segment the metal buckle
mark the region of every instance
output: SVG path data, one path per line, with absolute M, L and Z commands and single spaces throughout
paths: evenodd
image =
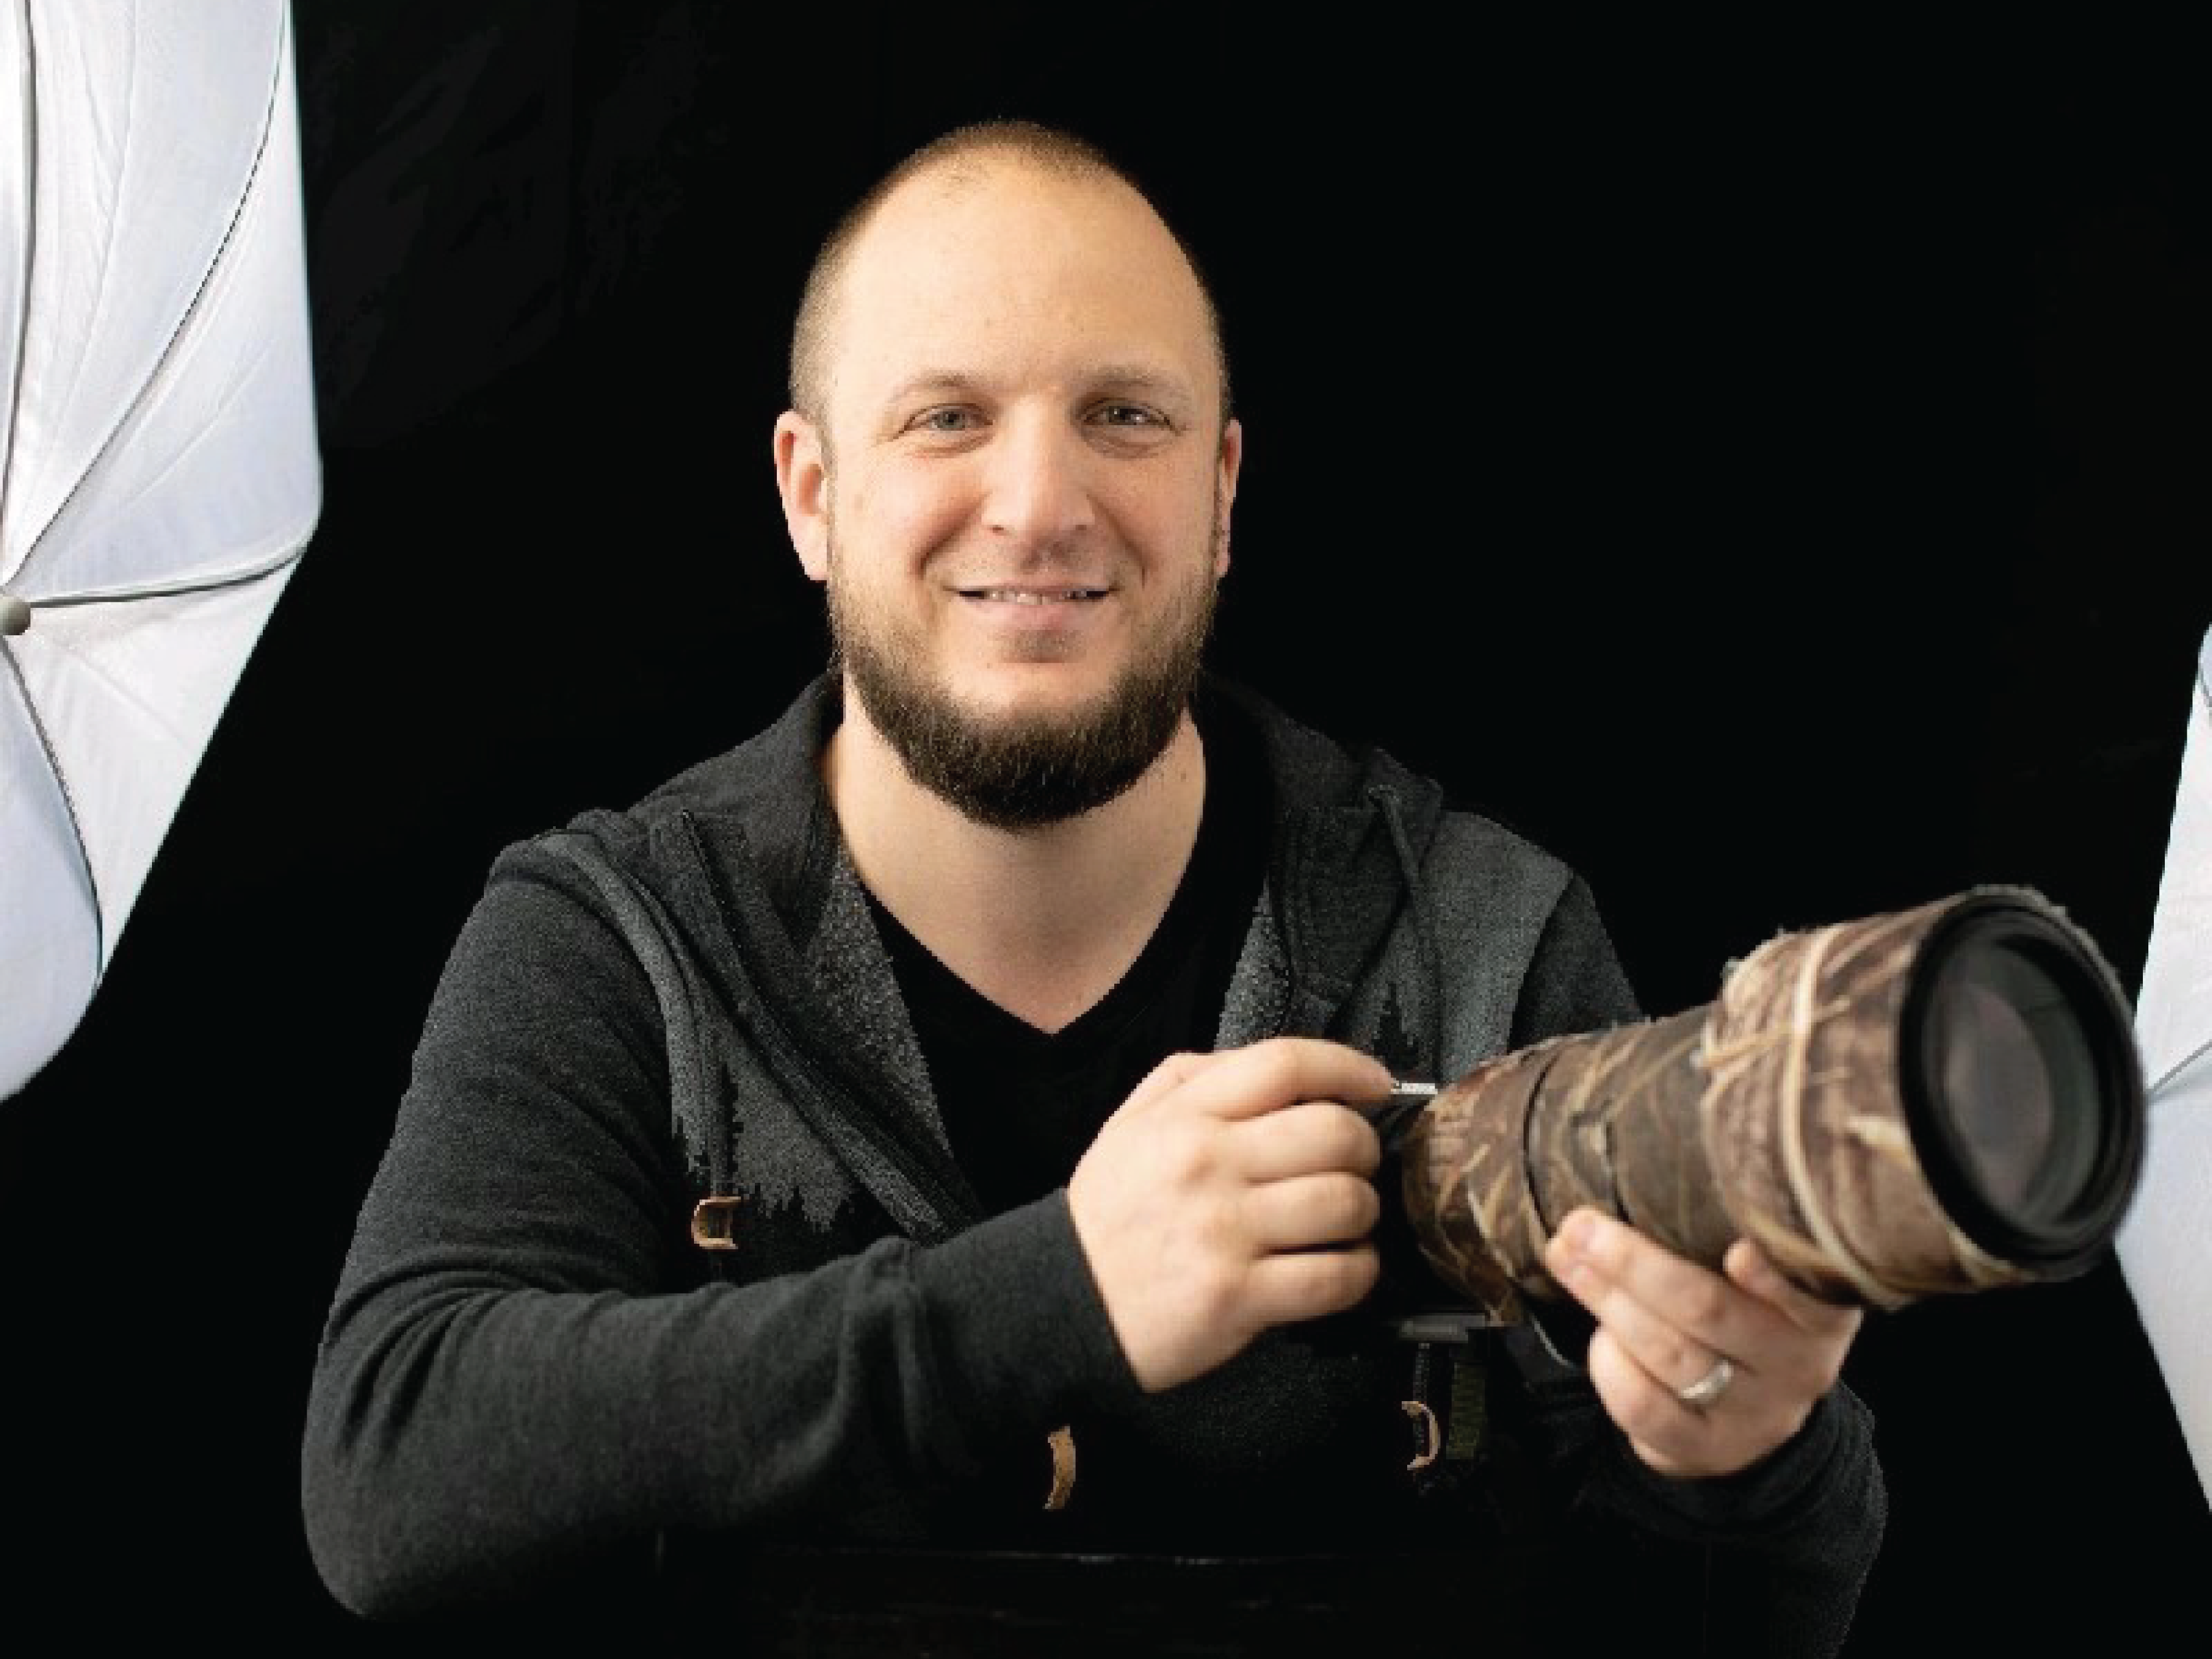
M 733 1235 L 735 1212 L 741 1200 L 734 1196 L 710 1196 L 698 1200 L 691 1215 L 690 1231 L 692 1243 L 700 1249 L 712 1250 L 733 1250 L 738 1247 Z

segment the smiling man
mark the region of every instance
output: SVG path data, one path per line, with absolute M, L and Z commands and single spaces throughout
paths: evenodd
M 1548 1260 L 1581 1310 L 1441 1349 L 1358 1321 L 1382 1271 L 1384 1149 L 1373 1115 L 1396 1077 L 1451 1078 L 1503 1049 L 1637 1017 L 1589 889 L 1572 871 L 1377 752 L 1353 754 L 1202 666 L 1243 452 L 1214 304 L 1188 250 L 1124 173 L 1068 134 L 1009 122 L 953 131 L 896 167 L 826 242 L 802 297 L 774 462 L 792 543 L 827 595 L 836 659 L 775 726 L 621 811 L 592 811 L 503 852 L 449 962 L 318 1354 L 302 1462 L 309 1543 L 335 1595 L 374 1617 L 553 1603 L 616 1585 L 725 1611 L 731 1562 L 798 1541 L 1127 1552 L 1437 1551 L 1583 1636 L 1634 1632 L 1661 1651 L 1837 1652 L 1881 1536 L 1884 1493 L 1866 1412 L 1838 1377 L 1860 1316 L 1796 1291 L 1745 1241 L 1714 1273 L 1600 1216 L 1566 1218 Z
M 1221 575 L 1240 454 L 1214 316 L 1183 249 L 1138 194 L 1115 177 L 1048 154 L 1049 167 L 1008 169 L 979 150 L 964 161 L 916 162 L 878 189 L 834 240 L 803 300 L 794 354 L 794 404 L 776 426 L 777 478 L 792 535 L 808 574 L 824 582 L 849 698 L 824 758 L 824 775 L 851 854 L 869 890 L 958 975 L 1035 1024 L 1055 1030 L 1120 980 L 1165 910 L 1196 838 L 1205 772 L 1190 705 Z
M 1105 805 L 1140 778 L 1172 738 L 1188 743 L 1188 709 L 1218 579 L 1227 570 L 1227 508 L 1234 495 L 1242 433 L 1228 415 L 1218 330 L 1182 247 L 1135 194 L 1110 176 L 987 177 L 968 164 L 884 193 L 825 260 L 803 304 L 794 371 L 796 408 L 776 428 L 777 475 L 793 535 L 810 575 L 828 581 L 837 641 L 860 702 L 854 722 L 892 745 L 926 786 L 983 821 L 1022 830 L 1064 822 Z

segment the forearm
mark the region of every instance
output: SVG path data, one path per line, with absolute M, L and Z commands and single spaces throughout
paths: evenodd
M 840 1194 L 750 1197 L 737 1285 L 713 1282 L 684 1229 L 696 1188 L 671 1134 L 666 1042 L 653 988 L 602 920 L 573 895 L 516 878 L 495 883 L 462 933 L 431 1008 L 393 1134 L 362 1209 L 315 1364 L 302 1443 L 302 1503 L 313 1559 L 335 1596 L 357 1611 L 394 1616 L 530 1591 L 665 1530 L 800 1528 L 824 1513 L 858 1516 L 960 1477 L 989 1434 L 1049 1430 L 1061 1395 L 1127 1379 L 1061 1198 L 1046 1200 L 925 1249 L 906 1242 L 856 1187 Z
M 1887 1519 L 1887 1493 L 1866 1407 L 1840 1382 L 1819 1401 L 1801 1433 L 1761 1462 L 1735 1475 L 1706 1480 L 1678 1480 L 1656 1474 L 1615 1437 L 1593 1486 L 1605 1508 L 1657 1539 L 1695 1548 L 1709 1583 L 1706 1606 L 1712 1652 L 1722 1655 L 1798 1656 L 1821 1659 L 1842 1652 L 1862 1591 L 1881 1547 Z
M 556 1578 L 568 1565 L 668 1529 L 778 1531 L 883 1505 L 894 1509 L 973 1473 L 994 1442 L 1012 1434 L 1043 1435 L 1077 1400 L 1131 1387 L 1067 1225 L 1062 1199 L 1017 1210 L 934 1248 L 889 1240 L 814 1271 L 750 1286 L 716 1285 L 646 1298 L 490 1285 L 461 1270 L 370 1281 L 337 1305 L 311 1398 L 302 1483 L 310 1545 L 335 1595 L 363 1613 L 393 1617 L 521 1592 Z

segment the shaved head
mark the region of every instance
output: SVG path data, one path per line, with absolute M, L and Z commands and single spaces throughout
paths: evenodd
M 978 179 L 994 165 L 1015 164 L 1066 179 L 1120 184 L 1152 204 L 1134 180 L 1098 148 L 1073 133 L 1022 120 L 997 120 L 971 124 L 946 132 L 903 159 L 881 179 L 842 216 L 823 243 L 804 286 L 791 342 L 788 389 L 791 407 L 828 433 L 828 414 L 842 281 L 855 247 L 886 201 L 912 182 L 932 174 L 952 190 Z M 1170 227 L 1205 307 L 1218 386 L 1219 420 L 1225 423 L 1231 411 L 1228 361 L 1218 309 L 1191 247 Z

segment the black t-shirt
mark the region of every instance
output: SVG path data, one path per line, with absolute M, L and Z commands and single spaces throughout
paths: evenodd
M 1212 1048 L 1230 979 L 1260 892 L 1267 860 L 1270 801 L 1256 734 L 1243 716 L 1201 693 L 1193 710 L 1205 746 L 1207 781 L 1201 823 L 1188 864 L 1163 920 L 1127 972 L 1102 999 L 1056 1033 L 1045 1033 L 994 1004 L 951 972 L 871 897 L 871 903 L 918 1037 L 954 1154 L 988 1211 L 996 1213 L 1061 1187 L 1109 1115 L 1165 1055 Z
M 1343 1541 L 1343 1517 L 1361 1516 L 1364 1545 L 1413 1545 L 1476 1531 L 1487 1538 L 1497 1517 L 1473 1498 L 1455 1521 L 1422 1504 L 1407 1468 L 1416 1436 L 1401 1402 L 1413 1390 L 1411 1349 L 1351 1313 L 1340 1320 L 1270 1332 L 1226 1365 L 1174 1389 L 1073 1419 L 1080 1473 L 1070 1509 L 1048 1516 L 1041 1504 L 1053 1474 L 1044 1440 L 1030 1434 L 1009 1437 L 974 1485 L 958 1538 L 1029 1549 L 1279 1550 Z M 1158 927 L 1126 975 L 1098 1002 L 1057 1033 L 1044 1033 L 987 1000 L 938 961 L 878 905 L 874 911 L 921 1047 L 953 1152 L 988 1212 L 997 1213 L 1061 1188 L 1107 1118 L 1166 1054 L 1212 1048 L 1225 994 L 1265 881 L 1273 806 L 1257 729 L 1226 700 L 1201 694 L 1193 711 L 1205 744 L 1208 787 L 1192 858 Z M 1436 1366 L 1439 1400 L 1462 1375 L 1480 1392 L 1483 1372 L 1463 1364 Z M 1467 1468 L 1439 1462 L 1437 1474 L 1462 1481 Z

